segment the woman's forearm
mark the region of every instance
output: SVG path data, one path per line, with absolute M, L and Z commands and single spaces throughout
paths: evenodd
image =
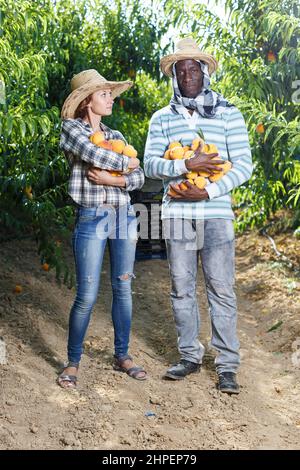
M 108 171 L 99 169 L 99 168 L 92 167 L 87 170 L 87 171 L 86 175 L 89 181 L 94 184 L 99 185 L 113 186 L 120 187 L 126 187 L 126 181 L 125 177 L 121 175 L 119 176 L 113 175 L 109 172 Z
M 111 182 L 109 183 L 107 183 L 107 185 L 121 187 L 125 187 L 126 185 L 126 181 L 124 177 L 125 176 L 112 176 L 111 178 Z

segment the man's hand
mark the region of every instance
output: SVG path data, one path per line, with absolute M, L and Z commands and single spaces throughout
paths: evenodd
M 92 167 L 87 171 L 86 175 L 89 181 L 94 184 L 99 185 L 120 186 L 120 187 L 125 186 L 124 178 L 123 178 L 119 176 L 112 176 L 109 172 L 105 170 L 101 170 L 100 168 Z
M 132 156 L 129 160 L 128 169 L 135 169 L 139 167 L 140 165 L 140 160 L 137 158 L 132 158 Z
M 185 159 L 186 168 L 190 171 L 197 171 L 195 172 L 204 171 L 210 175 L 212 175 L 216 172 L 223 170 L 216 165 L 224 163 L 224 160 L 218 159 L 214 160 L 212 159 L 220 155 L 217 153 L 213 153 L 209 154 L 202 152 L 199 147 L 195 152 L 195 156 L 189 159 Z
M 172 188 L 172 193 L 168 192 L 167 194 L 172 198 L 175 199 L 193 201 L 199 201 L 204 200 L 209 198 L 207 191 L 204 189 L 200 189 L 195 185 L 192 184 L 188 181 L 184 181 L 185 186 L 186 185 L 188 189 L 184 190 L 180 190 L 177 186 L 170 185 L 171 190 Z

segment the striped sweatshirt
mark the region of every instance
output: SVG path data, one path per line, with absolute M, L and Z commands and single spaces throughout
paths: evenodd
M 252 161 L 247 129 L 242 115 L 236 107 L 229 108 L 216 118 L 209 119 L 201 117 L 195 110 L 192 117 L 184 107 L 184 114 L 177 113 L 167 106 L 155 113 L 151 118 L 144 156 L 144 172 L 150 178 L 163 180 L 164 190 L 162 209 L 162 219 L 173 218 L 204 219 L 215 218 L 234 219 L 234 214 L 232 209 L 230 191 L 247 181 L 252 173 Z M 222 160 L 229 160 L 232 164 L 231 170 L 218 181 L 210 183 L 205 187 L 209 196 L 208 200 L 194 202 L 175 200 L 166 195 L 170 183 L 174 184 L 183 181 L 187 172 L 184 160 L 165 160 L 163 156 L 170 143 L 174 141 L 180 141 L 183 145 L 191 145 L 192 141 L 197 135 L 200 128 L 204 135 L 205 142 L 209 144 L 215 144 L 218 148 Z

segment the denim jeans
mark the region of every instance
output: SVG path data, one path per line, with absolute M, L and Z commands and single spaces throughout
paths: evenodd
M 135 255 L 137 232 L 136 218 L 132 206 L 122 206 L 116 209 L 112 206 L 106 205 L 92 208 L 81 207 L 77 209 L 77 218 L 72 240 L 76 271 L 76 297 L 70 313 L 68 345 L 68 358 L 70 362 L 79 363 L 82 352 L 82 345 L 88 326 L 92 310 L 97 298 L 100 282 L 100 276 L 105 248 L 108 241 L 111 269 L 111 282 L 113 295 L 112 306 L 112 318 L 114 329 L 114 335 L 115 357 L 121 357 L 127 355 L 130 335 L 132 310 L 131 280 L 134 276 L 133 271 Z
M 218 373 L 227 371 L 236 372 L 240 363 L 239 352 L 239 343 L 236 331 L 237 316 L 236 299 L 234 291 L 234 266 L 235 246 L 233 221 L 225 219 L 209 219 L 205 220 L 181 219 L 164 219 L 163 226 L 167 248 L 172 287 L 171 292 L 171 300 L 178 338 L 178 348 L 182 359 L 201 364 L 204 353 L 204 347 L 198 339 L 200 328 L 200 318 L 197 299 L 197 276 L 199 255 L 201 259 L 210 313 L 212 333 L 211 344 L 218 352 L 215 362 L 216 368 Z

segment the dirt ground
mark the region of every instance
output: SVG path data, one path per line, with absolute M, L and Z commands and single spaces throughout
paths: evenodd
M 203 370 L 178 383 L 161 379 L 165 369 L 177 359 L 176 338 L 168 294 L 170 287 L 167 260 L 137 261 L 135 270 L 136 278 L 133 285 L 134 311 L 131 352 L 137 363 L 145 365 L 150 378 L 145 382 L 138 382 L 112 369 L 113 333 L 110 317 L 111 292 L 107 259 L 103 269 L 101 290 L 85 343 L 85 353 L 81 364 L 78 389 L 74 391 L 67 391 L 58 387 L 55 382 L 60 363 L 65 360 L 66 338 L 69 311 L 74 297 L 74 291 L 56 283 L 54 273 L 42 271 L 34 242 L 29 240 L 2 242 L 0 248 L 0 333 L 6 345 L 7 363 L 1 366 L 0 449 L 300 449 L 300 356 L 297 352 L 300 340 L 300 325 L 299 304 L 300 280 L 279 262 L 266 238 L 253 232 L 237 238 L 237 279 L 236 288 L 239 310 L 239 332 L 242 361 L 239 377 L 241 392 L 239 396 L 230 396 L 219 393 L 215 388 L 214 353 L 209 347 L 210 326 L 202 282 L 199 278 L 199 300 L 202 312 L 201 340 L 207 346 Z M 274 237 L 279 247 L 297 263 L 300 258 L 299 243 L 289 234 Z M 16 283 L 23 287 L 21 294 L 12 293 Z M 73 266 L 70 247 L 66 247 L 70 262 Z

